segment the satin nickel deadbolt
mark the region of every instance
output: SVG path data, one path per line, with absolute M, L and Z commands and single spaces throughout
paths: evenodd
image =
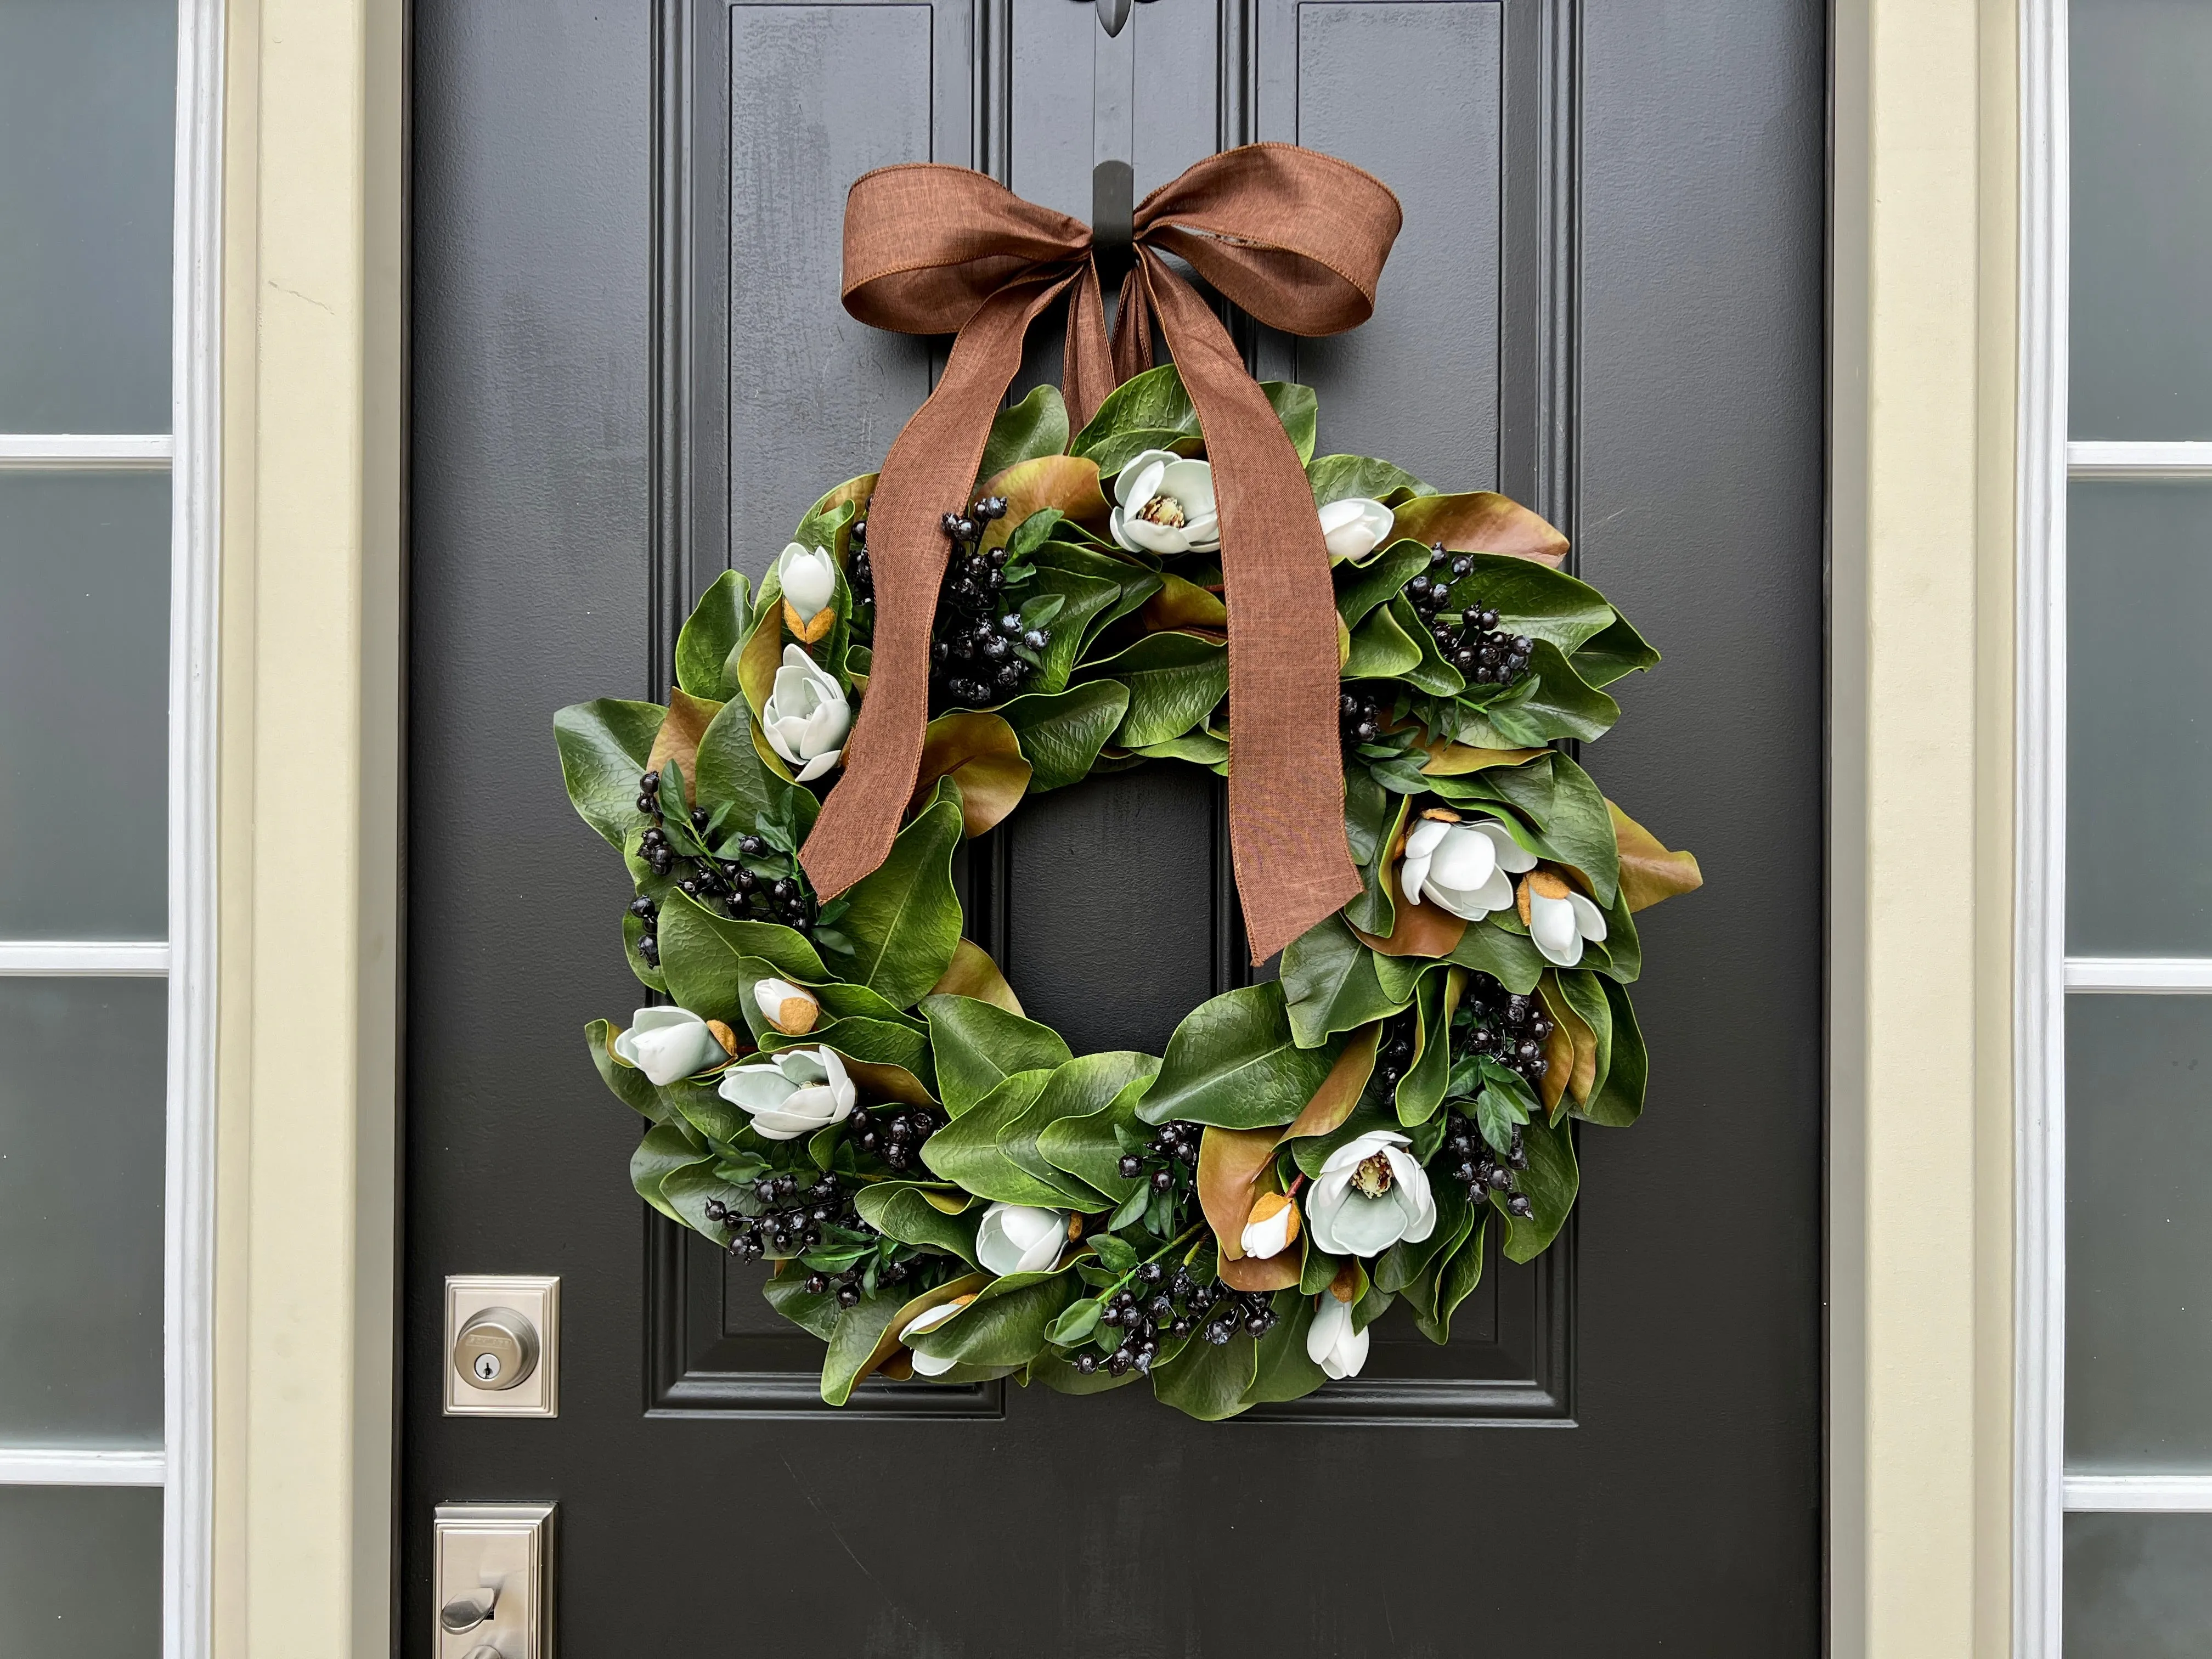
M 558 1279 L 531 1276 L 455 1276 L 447 1279 L 445 1411 L 447 1415 L 550 1416 L 557 1415 Z
M 437 1609 L 432 1652 L 439 1659 L 553 1659 L 555 1506 L 550 1504 L 465 1504 L 439 1505 L 434 1518 L 434 1601 Z

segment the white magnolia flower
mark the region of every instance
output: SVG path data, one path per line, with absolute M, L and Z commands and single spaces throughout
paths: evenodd
M 781 592 L 794 622 L 793 632 L 810 641 L 818 636 L 815 621 L 830 607 L 834 595 L 836 573 L 834 561 L 826 549 L 811 549 L 793 541 L 780 554 L 775 568 Z
M 1283 1194 L 1264 1194 L 1254 1205 L 1240 1237 L 1240 1247 L 1246 1257 L 1266 1260 L 1281 1253 L 1297 1239 L 1299 1230 L 1298 1214 L 1294 1200 Z
M 1117 477 L 1110 526 L 1115 539 L 1123 547 L 1167 556 L 1218 549 L 1221 537 L 1209 462 L 1180 457 L 1167 450 L 1141 452 L 1123 466 Z
M 977 1228 L 976 1255 L 980 1265 L 994 1274 L 1048 1271 L 1055 1266 L 1066 1236 L 1066 1214 L 1060 1210 L 995 1201 L 986 1211 Z
M 779 978 L 769 977 L 755 981 L 754 999 L 762 1013 L 777 1030 L 786 1035 L 802 1035 L 814 1029 L 822 1009 L 818 1000 L 811 990 Z
M 844 1121 L 854 1111 L 858 1093 L 837 1054 L 825 1048 L 783 1049 L 755 1063 L 732 1068 L 724 1077 L 718 1091 L 722 1097 L 750 1114 L 752 1126 L 764 1139 L 790 1140 Z
M 1437 1213 L 1425 1172 L 1406 1149 L 1411 1145 L 1407 1135 L 1379 1129 L 1353 1139 L 1328 1157 L 1306 1195 L 1306 1215 L 1315 1247 L 1330 1254 L 1372 1257 L 1400 1242 L 1418 1243 L 1430 1237 Z
M 1536 871 L 1521 883 L 1517 910 L 1540 953 L 1559 967 L 1575 967 L 1582 958 L 1585 941 L 1601 942 L 1607 939 L 1606 916 L 1589 897 L 1573 890 L 1564 878 L 1548 871 Z
M 635 1010 L 631 1027 L 614 1037 L 613 1054 L 641 1070 L 656 1086 L 664 1086 L 726 1060 L 731 1054 L 706 1020 L 696 1013 L 680 1007 L 659 1006 Z
M 1433 904 L 1469 921 L 1478 921 L 1492 912 L 1509 908 L 1515 902 L 1510 875 L 1534 868 L 1536 857 L 1520 848 L 1503 824 L 1489 818 L 1464 823 L 1446 808 L 1425 810 L 1407 837 L 1400 878 L 1400 890 L 1409 902 Z
M 771 748 L 797 769 L 798 781 L 811 781 L 837 764 L 853 716 L 844 690 L 797 645 L 788 645 L 762 712 L 761 724 Z
M 899 1333 L 899 1340 L 910 1346 L 912 1338 L 943 1324 L 975 1299 L 972 1292 L 952 1299 L 926 1310 L 907 1324 Z M 910 1355 L 913 1372 L 919 1376 L 936 1376 L 950 1370 L 961 1362 L 949 1358 L 941 1358 L 915 1352 Z
M 1321 1367 L 1330 1379 L 1339 1379 L 1358 1375 L 1368 1355 L 1370 1334 L 1366 1329 L 1354 1330 L 1352 1305 L 1328 1293 L 1324 1293 L 1308 1334 L 1307 1350 L 1310 1359 Z
M 1372 551 L 1389 533 L 1394 522 L 1393 510 L 1374 499 L 1353 497 L 1330 502 L 1318 508 L 1325 543 L 1333 562 L 1357 561 Z

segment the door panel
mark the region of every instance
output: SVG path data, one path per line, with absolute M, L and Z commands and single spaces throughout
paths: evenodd
M 427 1653 L 428 1509 L 441 1500 L 560 1499 L 564 1638 L 573 1654 L 774 1649 L 906 1656 L 1238 1654 L 1408 1655 L 1510 1641 L 1571 1658 L 1659 1648 L 1759 1657 L 1818 1650 L 1821 13 L 1810 0 L 1717 0 L 1658 15 L 1623 0 L 1152 0 L 1115 42 L 1073 0 L 574 4 L 417 0 L 406 1437 L 402 1516 L 405 1650 Z M 941 345 L 863 328 L 836 301 L 843 191 L 867 167 L 924 158 L 981 164 L 1030 198 L 1087 217 L 1093 161 L 1126 145 L 1141 194 L 1210 149 L 1255 137 L 1309 143 L 1377 171 L 1408 209 L 1373 323 L 1340 340 L 1295 342 L 1247 328 L 1255 368 L 1320 391 L 1323 448 L 1389 455 L 1442 484 L 1506 488 L 1578 536 L 1578 557 L 1670 654 L 1589 763 L 1706 863 L 1711 888 L 1655 917 L 1640 1002 L 1655 1057 L 1651 1107 L 1636 1130 L 1585 1133 L 1583 1212 L 1538 1265 L 1491 1272 L 1442 1350 L 1386 1319 L 1364 1376 L 1246 1424 L 1194 1425 L 1134 1389 L 1095 1397 L 870 1382 L 838 1413 L 815 1399 L 818 1346 L 768 1313 L 750 1270 L 641 1211 L 622 1174 L 635 1131 L 583 1062 L 581 1024 L 644 1000 L 609 945 L 628 891 L 561 798 L 550 712 L 592 694 L 664 695 L 675 622 L 720 569 L 763 570 L 818 491 L 875 465 L 941 360 Z M 970 928 L 1076 1048 L 1161 1047 L 1180 1012 L 1247 977 L 1214 779 L 1156 766 L 1035 799 L 967 857 Z M 439 1417 L 439 1287 L 459 1272 L 556 1272 L 563 1277 L 562 1416 L 544 1423 Z M 1058 372 L 1052 319 L 1030 343 L 1030 379 Z M 1356 1540 L 1353 1570 L 1314 1570 L 1334 1539 Z

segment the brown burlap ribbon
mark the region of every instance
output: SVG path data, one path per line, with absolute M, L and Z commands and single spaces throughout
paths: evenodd
M 1259 143 L 1208 157 L 1146 198 L 1134 212 L 1135 264 L 1124 283 L 1110 345 L 1088 225 L 1022 199 L 983 173 L 933 163 L 896 166 L 866 173 L 851 187 L 844 229 L 844 305 L 856 319 L 902 333 L 957 333 L 938 387 L 892 444 L 866 515 L 877 604 L 871 678 L 836 784 L 805 844 L 802 861 L 818 893 L 832 896 L 882 865 L 916 781 L 926 733 L 932 623 L 950 548 L 939 521 L 968 503 L 994 416 L 1018 369 L 1029 324 L 1059 295 L 1070 293 L 1064 385 L 1071 422 L 1085 423 L 1114 386 L 1149 364 L 1154 319 L 1195 408 L 1214 473 L 1229 635 L 1231 827 L 1235 872 L 1255 962 L 1261 961 L 1361 890 L 1345 838 L 1338 712 L 1338 626 L 1328 556 L 1310 486 L 1294 447 L 1216 313 L 1159 256 L 1172 252 L 1227 299 L 1264 325 L 1300 336 L 1329 335 L 1364 321 L 1402 215 L 1381 181 L 1346 162 L 1294 146 Z

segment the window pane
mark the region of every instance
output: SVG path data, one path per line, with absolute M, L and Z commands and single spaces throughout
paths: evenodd
M 0 473 L 0 939 L 161 939 L 166 935 L 167 686 L 170 485 L 161 474 Z
M 2078 438 L 2212 439 L 2212 313 L 2203 304 L 2204 273 L 2212 268 L 2212 177 L 2204 165 L 2212 147 L 2212 8 L 2190 0 L 2074 0 L 2071 13 L 2073 94 L 2071 435 Z
M 164 1168 L 166 985 L 161 979 L 0 979 L 0 1444 L 153 1447 L 162 1442 L 162 1176 Z
M 2064 1659 L 2203 1659 L 2212 1628 L 2212 1514 L 2073 1513 L 2064 1518 Z
M 0 0 L 0 432 L 165 432 L 170 428 L 170 329 L 175 0 Z
M 161 1526 L 163 1493 L 157 1488 L 0 1487 L 0 1653 L 31 1659 L 156 1659 L 161 1651 Z
M 2212 826 L 2212 652 L 2205 649 L 2205 619 L 2212 614 L 2212 483 L 2148 481 L 2077 483 L 2070 489 L 2068 951 L 2075 955 L 2212 955 L 2212 866 L 2201 851 Z
M 2069 1469 L 2100 1472 L 2212 1472 L 2212 997 L 2095 995 L 2070 997 L 2068 1008 L 2067 1461 Z

